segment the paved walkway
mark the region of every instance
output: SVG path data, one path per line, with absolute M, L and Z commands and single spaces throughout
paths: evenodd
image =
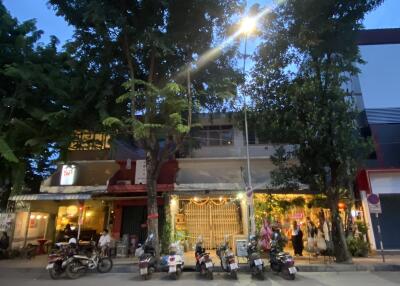
M 360 271 L 400 271 L 400 255 L 385 255 L 386 263 L 382 263 L 382 257 L 377 255 L 364 258 L 353 258 L 353 264 L 342 264 L 336 263 L 331 260 L 325 259 L 322 257 L 315 258 L 305 257 L 297 257 L 295 264 L 301 272 L 337 272 Z M 0 260 L 0 271 L 4 271 L 6 268 L 31 270 L 38 269 L 44 269 L 47 263 L 47 255 L 40 255 L 30 260 L 24 259 L 16 259 Z M 134 257 L 128 258 L 114 258 L 114 272 L 130 272 L 135 271 L 138 262 L 138 258 Z M 194 270 L 195 261 L 193 252 L 189 252 L 185 254 L 185 269 L 190 270 Z M 210 253 L 216 267 L 216 271 L 219 271 L 219 260 L 214 251 Z M 245 259 L 239 259 L 240 266 L 243 271 L 247 271 L 247 264 Z M 265 258 L 265 264 L 268 265 L 268 262 Z

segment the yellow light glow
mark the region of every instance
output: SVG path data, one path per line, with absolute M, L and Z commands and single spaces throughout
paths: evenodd
M 35 219 L 35 215 L 32 215 L 31 214 L 30 219 Z
M 244 17 L 241 23 L 240 29 L 241 33 L 248 34 L 250 34 L 253 30 L 254 32 L 257 23 L 257 19 L 252 17 Z
M 42 217 L 43 216 L 39 215 L 35 218 L 37 219 L 41 219 Z
M 47 216 L 42 217 L 45 219 L 47 219 Z
M 219 201 L 221 202 L 223 198 L 221 197 L 219 197 Z
M 177 199 L 173 198 L 172 198 L 170 202 L 171 206 L 174 207 L 177 205 Z
M 194 197 L 194 201 L 197 202 L 199 200 L 198 197 Z
M 91 217 L 92 216 L 92 212 L 91 211 L 87 211 L 89 212 L 86 212 L 85 216 L 87 217 Z
M 237 199 L 240 200 L 242 200 L 244 198 L 244 194 L 242 193 L 238 193 L 237 195 Z

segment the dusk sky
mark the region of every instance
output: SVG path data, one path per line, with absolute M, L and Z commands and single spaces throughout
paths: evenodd
M 61 44 L 72 38 L 73 32 L 73 28 L 66 23 L 63 18 L 57 17 L 52 9 L 48 7 L 46 0 L 3 0 L 3 2 L 12 15 L 20 21 L 23 21 L 34 18 L 37 20 L 37 27 L 45 32 L 41 40 L 42 42 L 48 42 L 50 35 L 54 35 L 60 40 Z M 387 0 L 379 8 L 367 15 L 364 24 L 365 28 L 371 29 L 378 28 L 400 28 L 400 19 L 399 15 L 400 9 L 400 0 Z M 378 98 L 368 98 L 368 103 L 367 107 L 385 107 L 393 106 L 400 107 L 400 95 L 396 96 L 389 96 L 382 98 L 383 94 Z M 247 2 L 249 6 L 255 3 L 259 3 L 262 7 L 275 1 L 269 0 L 259 1 L 251 0 Z M 254 51 L 257 41 L 248 44 L 250 52 Z M 382 99 L 386 103 L 382 106 Z M 247 65 L 251 68 L 251 62 Z

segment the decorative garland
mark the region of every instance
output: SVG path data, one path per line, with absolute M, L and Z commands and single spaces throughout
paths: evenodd
M 198 206 L 203 206 L 209 203 L 211 203 L 216 206 L 226 205 L 225 204 L 229 201 L 225 198 L 224 198 L 221 200 L 217 199 L 219 200 L 212 199 L 209 197 L 206 198 L 199 202 L 194 199 L 191 198 L 189 201 L 189 203 L 192 203 Z

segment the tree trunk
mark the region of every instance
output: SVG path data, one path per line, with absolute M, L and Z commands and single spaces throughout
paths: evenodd
M 153 233 L 154 237 L 154 245 L 156 253 L 156 258 L 158 259 L 160 255 L 159 230 L 158 232 L 158 214 L 157 191 L 157 179 L 158 175 L 157 168 L 157 153 L 155 152 L 147 151 L 146 162 L 146 169 L 147 177 L 146 181 L 147 185 L 147 191 L 148 201 L 147 205 L 148 215 L 148 234 Z
M 332 228 L 331 233 L 332 231 L 332 239 L 334 247 L 334 254 L 337 262 L 352 262 L 352 258 L 347 246 L 345 234 L 343 224 L 339 214 L 338 204 L 339 202 L 337 196 L 332 196 L 334 197 L 329 198 L 330 204 L 331 216 Z

